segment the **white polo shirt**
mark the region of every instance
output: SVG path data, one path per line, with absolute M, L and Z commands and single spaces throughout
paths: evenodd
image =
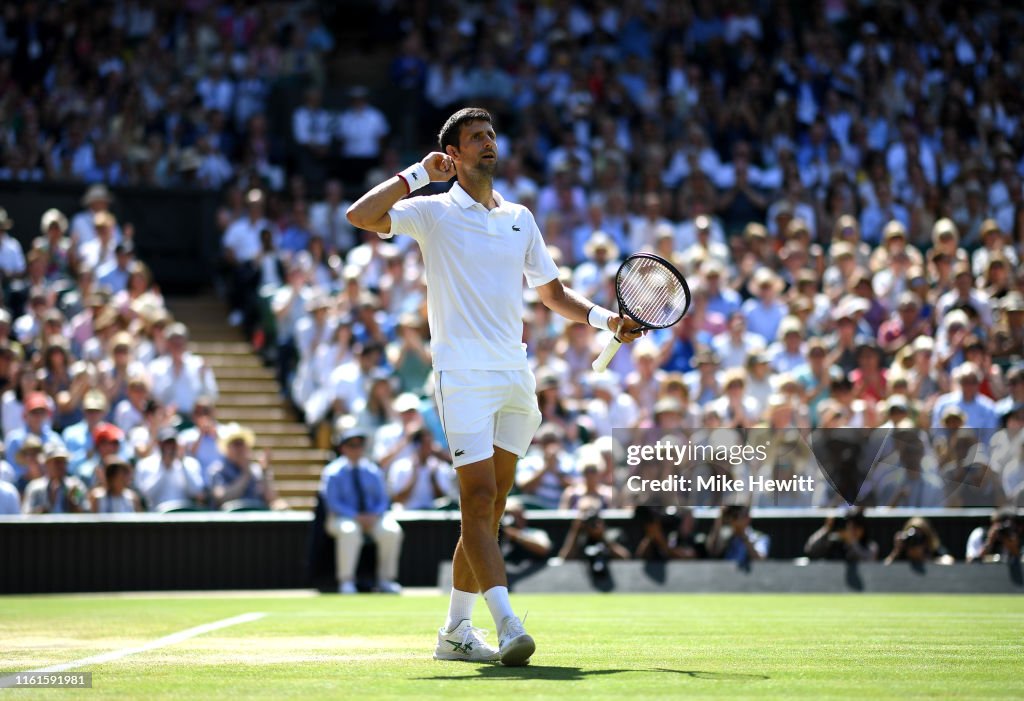
M 511 370 L 528 369 L 526 347 L 523 343 L 523 274 L 531 288 L 543 285 L 558 277 L 558 270 L 549 253 L 532 213 L 524 206 L 508 202 L 496 191 L 492 194 L 498 206 L 490 210 L 477 202 L 456 183 L 448 193 L 400 200 L 390 211 L 392 233 L 379 235 L 386 239 L 397 233 L 408 234 L 419 243 L 424 261 L 428 298 L 428 318 L 434 367 L 436 371 L 463 369 Z

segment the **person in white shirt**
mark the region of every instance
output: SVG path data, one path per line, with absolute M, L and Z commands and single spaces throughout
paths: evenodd
M 342 144 L 343 169 L 348 180 L 361 182 L 370 168 L 376 165 L 382 151 L 383 140 L 388 134 L 390 130 L 387 120 L 381 111 L 369 104 L 367 88 L 355 85 L 350 91 L 351 107 L 340 114 L 337 121 L 337 137 Z
M 6 281 L 20 276 L 25 272 L 26 264 L 24 253 L 20 242 L 9 234 L 15 223 L 9 217 L 6 209 L 0 207 L 0 275 Z
M 452 466 L 440 457 L 437 444 L 429 430 L 422 426 L 411 435 L 410 443 L 413 450 L 410 455 L 395 460 L 387 471 L 388 488 L 391 496 L 393 507 L 408 510 L 427 510 L 435 508 L 435 502 L 448 496 L 454 483 L 455 474 Z
M 12 483 L 0 479 L 0 516 L 7 515 L 17 515 L 21 513 L 20 495 L 17 489 Z
M 478 108 L 467 108 L 454 113 L 440 130 L 440 149 L 369 191 L 348 210 L 349 220 L 358 227 L 389 237 L 396 233 L 409 233 L 420 245 L 425 266 L 431 346 L 435 376 L 435 395 L 459 479 L 462 516 L 462 535 L 453 560 L 453 584 L 448 619 L 439 633 L 435 657 L 453 659 L 501 660 L 506 665 L 525 665 L 536 647 L 510 606 L 504 564 L 495 535 L 514 476 L 517 459 L 525 453 L 540 422 L 533 378 L 522 341 L 524 316 L 522 286 L 523 274 L 544 305 L 571 320 L 605 328 L 630 343 L 642 334 L 636 323 L 597 306 L 564 286 L 531 211 L 508 201 L 492 187 L 498 163 L 497 138 L 489 112 Z M 498 628 L 499 650 L 490 647 L 472 630 L 471 613 L 477 592 L 482 591 Z M 443 195 L 402 199 L 430 182 L 447 182 L 454 174 L 458 181 Z M 474 637 L 474 652 L 453 657 L 444 640 Z
M 260 190 L 253 188 L 246 195 L 247 214 L 230 224 L 225 231 L 222 241 L 223 255 L 231 271 L 229 298 L 231 309 L 228 322 L 235 327 L 245 320 L 251 322 L 251 319 L 244 319 L 244 312 L 252 313 L 251 296 L 256 293 L 260 272 L 256 264 L 262 250 L 261 233 L 264 229 L 270 229 L 273 233 L 273 228 L 264 216 L 264 196 Z
M 189 456 L 179 456 L 178 431 L 172 427 L 164 427 L 157 434 L 158 450 L 151 455 L 141 460 L 137 465 L 135 483 L 145 497 L 149 511 L 158 511 L 163 507 L 176 502 L 204 503 L 206 499 L 206 488 L 198 461 Z
M 188 352 L 188 333 L 184 324 L 174 323 L 167 330 L 168 354 L 158 358 L 150 364 L 153 397 L 165 406 L 173 406 L 177 412 L 185 416 L 189 416 L 198 397 L 205 395 L 215 402 L 218 395 L 218 388 L 213 372 L 201 357 Z
M 299 149 L 298 169 L 309 182 L 322 182 L 325 171 L 325 160 L 328 155 L 332 139 L 333 115 L 322 107 L 322 95 L 319 89 L 311 88 L 306 91 L 304 104 L 295 110 L 292 115 L 292 136 Z
M 82 204 L 86 209 L 76 214 L 72 219 L 70 228 L 72 243 L 75 249 L 96 237 L 94 222 L 95 215 L 101 212 L 109 212 L 113 197 L 105 185 L 97 184 L 89 187 L 82 199 Z M 119 242 L 121 238 L 121 232 L 115 225 L 114 236 L 115 242 Z

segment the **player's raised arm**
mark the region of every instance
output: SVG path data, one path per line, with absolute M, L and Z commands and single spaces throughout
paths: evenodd
M 391 233 L 391 220 L 388 212 L 400 199 L 432 182 L 443 182 L 449 180 L 456 173 L 450 157 L 440 152 L 431 152 L 421 161 L 409 167 L 370 190 L 349 207 L 346 213 L 348 221 L 358 228 L 381 233 Z

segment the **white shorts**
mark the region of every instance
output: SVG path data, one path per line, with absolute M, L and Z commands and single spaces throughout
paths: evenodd
M 435 373 L 435 397 L 455 467 L 485 460 L 494 454 L 494 445 L 521 457 L 525 455 L 541 422 L 536 393 L 536 379 L 529 369 L 519 370 L 446 370 Z

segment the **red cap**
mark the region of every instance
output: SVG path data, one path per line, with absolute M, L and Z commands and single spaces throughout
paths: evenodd
M 24 409 L 27 413 L 41 408 L 49 411 L 50 407 L 47 396 L 41 392 L 32 392 L 25 397 L 24 404 Z
M 102 441 L 112 441 L 121 442 L 124 438 L 124 434 L 122 430 L 113 424 L 106 422 L 101 422 L 93 429 L 93 437 L 94 443 L 98 443 Z

